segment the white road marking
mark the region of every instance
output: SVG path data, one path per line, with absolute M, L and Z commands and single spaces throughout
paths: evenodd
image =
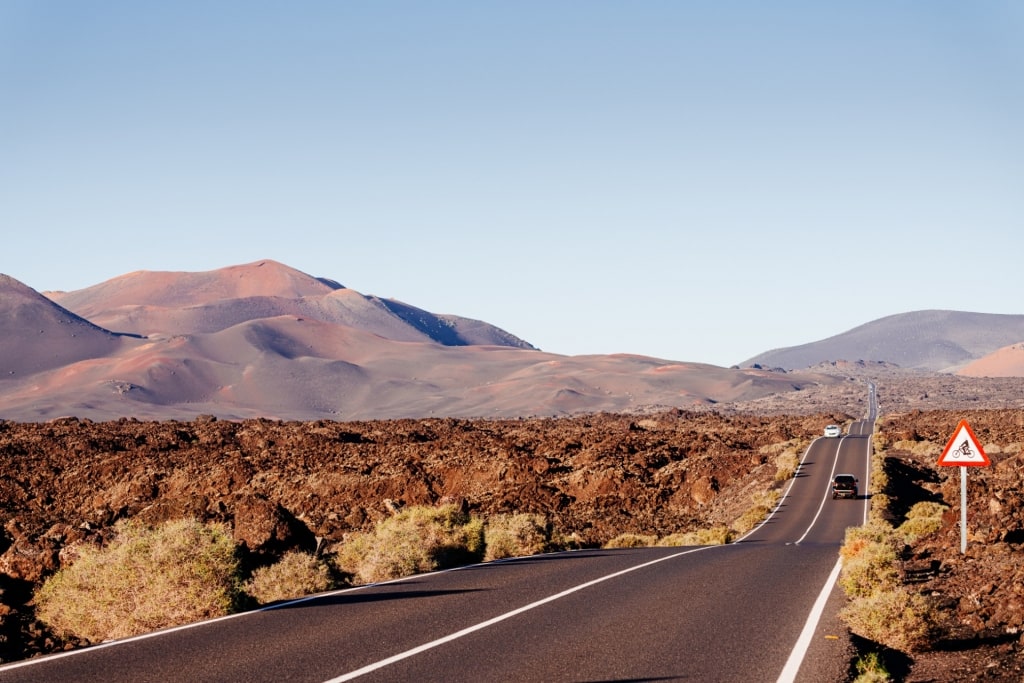
M 330 679 L 324 683 L 339 683 L 354 679 L 415 655 L 491 626 L 535 608 L 562 598 L 600 583 L 655 564 L 700 551 L 722 546 L 702 546 L 643 563 L 584 583 L 466 628 L 443 637 L 370 664 L 335 678 Z
M 89 654 L 99 650 L 157 637 L 176 632 L 188 630 L 227 620 L 241 618 L 265 611 L 270 611 L 299 603 L 363 589 L 368 586 L 358 586 L 305 597 L 283 603 L 278 603 L 253 610 L 235 613 L 196 622 L 161 629 L 119 639 L 104 641 L 100 643 L 81 648 L 18 661 L 13 663 L 0 665 L 0 672 L 18 668 L 40 664 L 62 658 Z
M 777 680 L 777 683 L 793 683 L 809 647 L 818 623 L 824 611 L 828 598 L 841 570 L 842 562 L 839 557 L 814 604 L 802 631 L 792 651 L 782 672 Z

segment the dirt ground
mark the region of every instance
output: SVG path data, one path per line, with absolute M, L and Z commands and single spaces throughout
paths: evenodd
M 101 543 L 116 520 L 130 517 L 156 521 L 185 515 L 228 523 L 253 564 L 267 562 L 291 547 L 328 551 L 351 531 L 367 529 L 388 514 L 388 506 L 461 502 L 479 516 L 511 511 L 545 513 L 553 527 L 582 545 L 598 545 L 621 533 L 666 534 L 730 523 L 750 507 L 755 496 L 772 487 L 779 446 L 802 449 L 830 423 L 843 424 L 863 416 L 864 383 L 854 378 L 826 399 L 837 410 L 820 410 L 825 401 L 795 404 L 792 398 L 714 411 L 689 412 L 673 409 L 631 415 L 599 414 L 567 418 L 491 420 L 434 419 L 339 422 L 224 421 L 205 416 L 192 421 L 146 422 L 128 419 L 98 423 L 71 418 L 32 424 L 0 421 L 0 634 L 0 661 L 11 661 L 68 647 L 34 619 L 30 599 L 34 589 L 83 543 Z M 946 379 L 901 385 L 884 378 L 877 382 L 883 409 L 878 436 L 890 479 L 894 521 L 917 500 L 936 500 L 952 506 L 943 529 L 906 550 L 904 580 L 930 598 L 949 616 L 930 653 L 886 653 L 895 681 L 1024 680 L 1021 634 L 1024 623 L 1024 523 L 1023 480 L 1024 409 L 1020 408 L 1020 381 L 998 384 L 1003 393 L 977 400 L 979 386 Z M 994 464 L 970 471 L 970 543 L 966 554 L 959 553 L 959 468 L 936 467 L 936 458 L 959 420 L 967 418 Z
M 881 418 L 878 425 L 882 440 L 895 524 L 916 501 L 936 501 L 949 506 L 941 530 L 916 542 L 905 554 L 902 569 L 905 583 L 930 599 L 946 619 L 931 651 L 907 657 L 890 652 L 891 672 L 912 683 L 939 683 L 969 681 L 1024 681 L 1024 550 L 1024 449 L 1024 410 L 978 410 L 916 411 Z M 992 463 L 989 467 L 967 467 L 967 550 L 961 554 L 960 507 L 960 467 L 939 467 L 937 460 L 960 420 L 967 420 Z

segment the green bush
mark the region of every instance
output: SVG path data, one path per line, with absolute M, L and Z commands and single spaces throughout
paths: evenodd
M 855 660 L 855 667 L 858 674 L 852 683 L 889 683 L 892 679 L 888 671 L 880 654 L 875 652 L 869 652 Z
M 300 597 L 330 590 L 337 586 L 330 567 L 324 560 L 307 553 L 296 551 L 286 552 L 275 564 L 256 569 L 249 580 L 243 585 L 244 592 L 261 604 Z
M 527 556 L 541 553 L 549 548 L 550 535 L 547 529 L 547 520 L 542 514 L 520 513 L 517 514 L 499 514 L 489 519 L 484 528 L 485 550 L 484 559 L 488 561 L 503 558 Z
M 350 574 L 360 583 L 373 583 L 478 561 L 483 557 L 484 542 L 483 523 L 458 509 L 454 504 L 438 507 L 416 506 L 407 508 L 377 524 L 373 532 L 352 534 L 341 546 L 337 555 L 339 567 Z
M 118 524 L 115 538 L 104 548 L 81 546 L 78 558 L 45 581 L 35 595 L 37 617 L 59 634 L 96 642 L 135 635 L 161 628 L 221 616 L 232 610 L 239 596 L 238 585 L 239 567 L 231 534 L 224 525 L 205 525 L 194 519 L 181 519 L 150 527 L 131 521 Z

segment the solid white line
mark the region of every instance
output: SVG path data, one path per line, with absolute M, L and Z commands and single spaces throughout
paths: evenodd
M 245 617 L 261 612 L 273 610 L 303 602 L 314 600 L 363 589 L 370 586 L 357 586 L 301 598 L 284 603 L 278 603 L 252 610 L 230 614 L 201 621 L 161 629 L 119 639 L 107 641 L 73 650 L 66 651 L 0 665 L 0 672 L 44 663 L 58 659 L 88 654 L 99 650 L 157 637 L 173 633 L 187 630 L 223 621 Z
M 782 672 L 777 680 L 777 683 L 790 683 L 794 681 L 808 649 L 821 616 L 824 611 L 828 598 L 841 570 L 842 562 L 839 557 L 814 604 L 802 631 L 792 651 Z
M 813 441 L 805 450 L 792 477 L 790 479 L 784 491 L 774 506 L 760 523 L 755 526 L 742 536 L 736 539 L 733 543 L 740 543 L 755 533 L 762 527 L 769 522 L 772 518 L 781 508 L 802 469 L 809 454 Z
M 702 546 L 634 566 L 590 581 L 576 586 L 479 623 L 376 662 L 329 680 L 324 683 L 338 683 L 351 680 L 389 665 L 483 629 L 543 605 L 600 583 L 649 566 L 685 555 L 720 546 Z
M 793 649 L 777 683 L 790 683 L 794 681 L 808 649 L 832 589 L 839 576 L 843 558 L 839 557 L 814 604 L 799 638 Z M 865 478 L 867 480 L 870 476 L 871 444 L 871 435 L 869 433 L 867 447 L 867 474 Z M 868 503 L 870 499 L 866 497 L 865 502 L 864 524 L 867 520 L 869 507 Z M 869 481 L 866 481 L 864 491 L 868 490 Z M 835 462 L 833 468 L 833 475 L 835 470 Z M 826 502 L 823 498 L 822 505 Z

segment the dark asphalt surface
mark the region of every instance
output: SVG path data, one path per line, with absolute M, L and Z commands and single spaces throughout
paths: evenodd
M 241 615 L 0 668 L 0 681 L 133 681 L 527 681 L 842 681 L 848 665 L 819 629 L 835 629 L 834 614 L 814 633 L 798 675 L 780 679 L 815 601 L 835 565 L 846 528 L 864 522 L 867 500 L 831 500 L 828 483 L 835 472 L 855 472 L 866 491 L 871 423 L 864 420 L 841 439 L 817 439 L 807 451 L 798 474 L 774 514 L 751 534 L 729 546 L 575 551 L 487 564 L 328 594 L 277 608 Z M 829 606 L 833 613 L 841 602 L 834 594 Z

